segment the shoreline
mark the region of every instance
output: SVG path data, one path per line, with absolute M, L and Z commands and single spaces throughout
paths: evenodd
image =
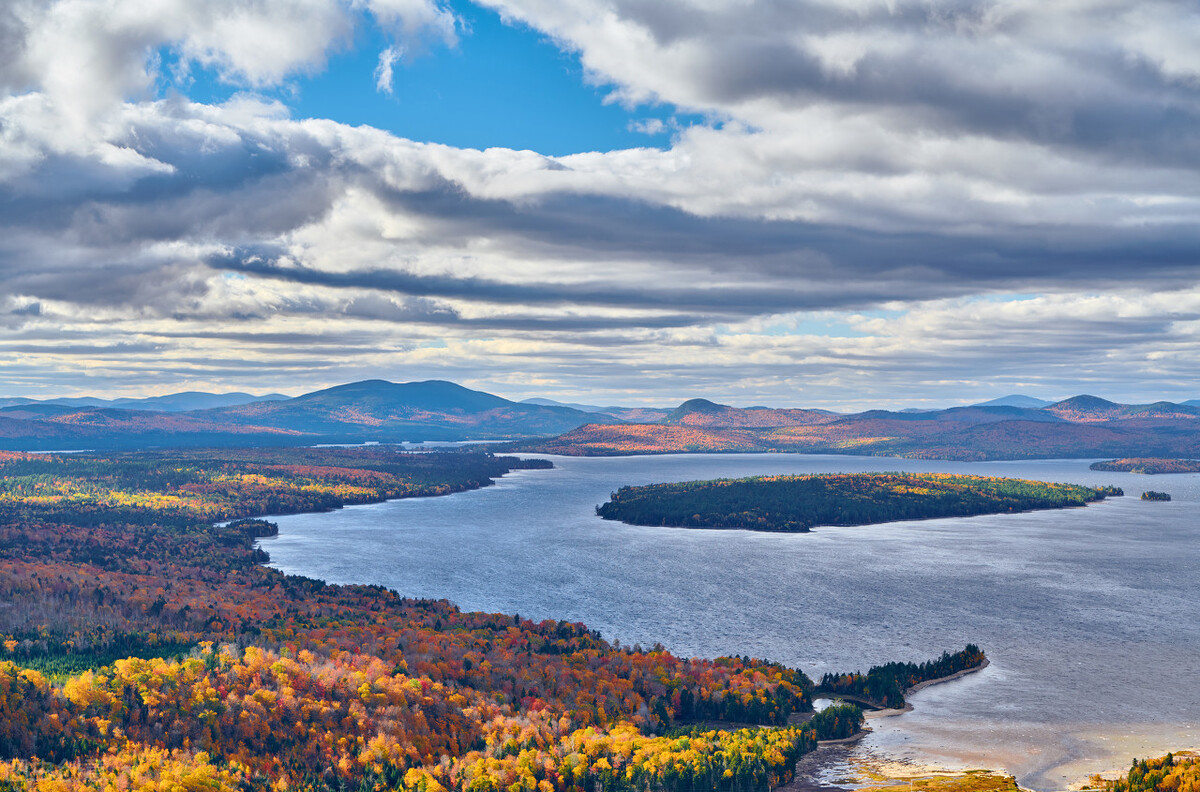
M 867 720 L 885 717 L 891 717 L 912 711 L 914 707 L 907 699 L 909 695 L 931 686 L 956 680 L 980 671 L 990 666 L 990 659 L 985 657 L 983 662 L 977 666 L 961 670 L 946 676 L 923 681 L 916 684 L 904 691 L 906 701 L 903 708 L 882 708 L 864 697 L 851 694 L 830 694 L 821 697 L 831 699 L 835 701 L 841 700 L 864 705 L 872 709 L 864 710 L 864 715 Z
M 884 757 L 875 759 L 873 768 L 867 768 L 865 759 L 856 761 L 851 749 L 873 731 L 865 722 L 863 726 L 856 734 L 846 738 L 818 741 L 816 748 L 803 756 L 797 762 L 793 779 L 788 783 L 775 788 L 770 792 L 850 792 L 863 786 L 855 780 L 850 787 L 820 781 L 816 775 L 822 770 L 840 762 L 848 772 L 858 763 L 858 773 L 873 776 L 875 781 L 885 783 L 929 776 L 950 777 L 966 776 L 967 771 L 958 771 L 938 765 L 912 765 L 907 761 Z M 957 680 L 988 667 L 991 661 L 986 656 L 980 665 L 937 678 L 918 683 L 905 691 L 906 702 L 903 708 L 875 709 L 864 711 L 865 720 L 897 716 L 913 710 L 915 706 L 906 698 L 911 694 L 931 686 Z M 848 695 L 830 698 L 835 701 L 840 700 L 872 705 L 862 697 Z M 989 775 L 1004 777 L 1003 771 L 986 770 Z M 898 772 L 896 768 L 903 768 L 904 772 Z

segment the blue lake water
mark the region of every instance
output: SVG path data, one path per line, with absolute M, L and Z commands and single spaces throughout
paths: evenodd
M 261 542 L 280 570 L 342 583 L 380 583 L 409 596 L 446 598 L 466 609 L 581 621 L 624 644 L 658 642 L 684 657 L 747 654 L 796 665 L 816 679 L 826 671 L 862 669 L 889 660 L 924 660 L 975 641 L 987 652 L 992 665 L 978 674 L 916 693 L 913 712 L 876 721 L 859 750 L 925 762 L 1007 769 L 1025 786 L 1041 790 L 1064 788 L 1092 773 L 1128 765 L 1129 758 L 1200 746 L 1200 475 L 1145 476 L 1094 472 L 1079 460 L 966 463 L 860 457 L 772 454 L 586 458 L 552 457 L 556 470 L 515 472 L 482 490 L 435 498 L 401 500 L 326 513 L 279 517 L 280 536 Z M 634 527 L 598 519 L 593 509 L 620 485 L 779 473 L 883 470 L 954 472 L 1121 486 L 1129 494 L 1081 509 L 909 522 L 788 534 Z M 1171 493 L 1170 503 L 1144 502 L 1137 498 L 1147 488 Z

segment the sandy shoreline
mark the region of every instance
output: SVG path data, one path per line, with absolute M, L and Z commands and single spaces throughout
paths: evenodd
M 1013 777 L 1001 771 L 974 769 L 952 769 L 929 763 L 898 759 L 870 749 L 860 750 L 850 745 L 821 743 L 819 747 L 797 761 L 795 779 L 772 792 L 887 792 L 892 789 L 907 792 L 1015 792 L 1019 790 Z
M 777 788 L 774 792 L 844 792 L 874 785 L 885 787 L 906 782 L 911 786 L 915 780 L 936 778 L 949 779 L 964 777 L 970 773 L 983 773 L 998 779 L 1012 780 L 1009 776 L 991 771 L 962 771 L 926 763 L 918 763 L 875 754 L 871 750 L 865 756 L 852 748 L 873 730 L 865 724 L 863 729 L 852 737 L 836 740 L 819 741 L 817 748 L 798 760 L 794 781 Z M 916 684 L 905 691 L 906 696 L 933 685 L 953 681 L 988 667 L 990 662 L 986 657 L 980 665 Z M 867 720 L 895 716 L 914 710 L 912 702 L 906 701 L 904 708 L 874 709 L 863 712 Z M 830 695 L 831 699 L 871 705 L 869 701 L 854 695 L 836 696 Z

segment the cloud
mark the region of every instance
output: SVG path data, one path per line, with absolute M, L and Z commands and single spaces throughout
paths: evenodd
M 452 44 L 457 41 L 454 14 L 433 0 L 207 0 L 201 4 L 184 0 L 162 0 L 150 4 L 123 0 L 11 0 L 0 13 L 0 41 L 6 56 L 0 68 L 0 86 L 11 92 L 38 91 L 50 99 L 78 135 L 124 100 L 150 98 L 163 75 L 160 56 L 165 51 L 177 58 L 183 75 L 192 66 L 214 69 L 225 83 L 256 89 L 278 85 L 292 76 L 322 69 L 330 52 L 350 46 L 365 11 L 399 43 L 411 41 L 414 46 L 428 40 Z
M 663 134 L 669 130 L 668 125 L 661 119 L 655 118 L 651 118 L 640 121 L 632 121 L 628 124 L 628 128 L 632 131 L 652 136 Z
M 1200 32 L 1200 20 L 1186 8 L 1168 0 L 1141 2 L 1098 0 L 1051 4 L 1033 1 L 964 3 L 920 0 L 850 3 L 803 0 L 791 3 L 749 4 L 734 0 L 698 3 L 629 0 L 484 0 L 503 14 L 543 30 L 576 51 L 596 79 L 611 83 L 630 101 L 666 101 L 699 110 L 717 110 L 752 123 L 769 124 L 776 115 L 824 103 L 851 111 L 891 111 L 893 124 L 918 122 L 935 130 L 982 131 L 1036 141 L 1084 146 L 1119 145 L 1123 137 L 1138 130 L 1168 140 L 1195 111 L 1192 100 L 1200 67 L 1193 47 L 1184 46 Z
M 219 106 L 159 95 L 163 53 L 251 91 L 317 70 L 365 24 L 379 25 L 389 43 L 378 60 L 376 87 L 390 93 L 401 53 L 457 42 L 461 24 L 447 5 L 423 0 L 169 0 L 149 5 L 118 0 L 17 0 L 0 11 L 0 151 L 0 295 L 12 383 L 60 388 L 71 370 L 87 370 L 109 389 L 146 370 L 196 383 L 271 371 L 264 386 L 289 391 L 363 376 L 439 376 L 535 396 L 534 382 L 580 401 L 642 388 L 657 402 L 699 394 L 749 402 L 850 404 L 848 394 L 922 402 L 932 394 L 992 395 L 1022 388 L 1068 396 L 1079 381 L 1118 397 L 1134 378 L 1186 398 L 1197 356 L 1196 250 L 1200 249 L 1200 64 L 1194 55 L 1198 21 L 1169 2 L 832 2 L 760 3 L 666 0 L 486 0 L 577 54 L 591 79 L 625 102 L 665 102 L 719 121 L 672 130 L 672 146 L 550 157 L 531 151 L 458 149 L 322 119 L 294 119 L 284 105 L 243 94 Z M 639 127 L 649 135 L 669 130 L 651 119 Z
M 456 45 L 458 37 L 459 20 L 448 6 L 434 0 L 352 0 L 352 8 L 366 7 L 381 26 L 387 29 L 397 38 L 418 44 L 424 40 L 431 39 L 449 46 Z
M 401 53 L 396 47 L 388 47 L 380 53 L 378 64 L 374 73 L 376 84 L 376 88 L 379 92 L 391 95 L 393 91 L 393 67 Z

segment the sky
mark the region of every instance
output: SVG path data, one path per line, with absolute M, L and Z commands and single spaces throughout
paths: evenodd
M 0 396 L 139 396 L 190 390 L 300 393 L 357 379 L 447 379 L 511 398 L 542 397 L 595 404 L 672 405 L 697 395 L 729 404 L 844 408 L 945 406 L 1020 392 L 1052 400 L 1086 392 L 1129 403 L 1200 398 L 1200 6 L 1169 0 L 330 0 L 9 0 L 0 4 Z

